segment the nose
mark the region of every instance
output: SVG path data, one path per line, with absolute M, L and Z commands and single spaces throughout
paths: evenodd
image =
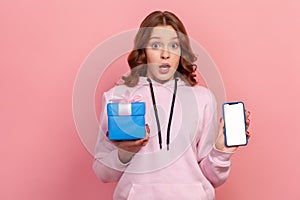
M 171 56 L 170 55 L 169 51 L 164 49 L 165 50 L 162 50 L 161 54 L 161 58 L 163 59 L 167 59 Z

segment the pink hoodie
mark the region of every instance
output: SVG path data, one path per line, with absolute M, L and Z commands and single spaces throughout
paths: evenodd
M 189 86 L 180 79 L 178 84 L 170 135 L 170 150 L 166 149 L 166 135 L 169 115 L 174 87 L 174 80 L 161 84 L 152 80 L 162 133 L 162 149 L 159 148 L 157 129 L 149 85 L 145 77 L 140 77 L 139 85 L 131 88 L 124 85 L 120 85 L 113 88 L 103 95 L 102 113 L 100 120 L 100 128 L 98 140 L 96 144 L 95 151 L 93 168 L 97 176 L 104 182 L 119 182 L 114 193 L 114 199 L 146 200 L 153 199 L 157 200 L 162 199 L 182 200 L 183 199 L 199 199 L 212 200 L 215 196 L 214 188 L 224 183 L 229 174 L 231 153 L 226 153 L 216 150 L 214 146 L 217 137 L 216 104 L 214 97 L 209 90 L 201 86 Z M 118 157 L 118 149 L 106 140 L 105 136 L 107 129 L 107 124 L 106 105 L 110 99 L 121 98 L 126 94 L 132 98 L 136 95 L 141 95 L 146 105 L 146 114 L 145 119 L 150 128 L 150 138 L 149 143 L 136 154 L 129 163 L 123 164 Z

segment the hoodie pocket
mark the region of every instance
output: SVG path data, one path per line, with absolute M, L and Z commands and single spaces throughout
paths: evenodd
M 205 191 L 202 184 L 201 183 L 189 184 L 174 184 L 156 183 L 152 183 L 150 184 L 133 184 L 129 193 L 128 200 L 147 200 L 151 199 L 160 200 L 180 200 L 184 199 L 193 200 L 213 200 L 214 198 L 214 191 Z

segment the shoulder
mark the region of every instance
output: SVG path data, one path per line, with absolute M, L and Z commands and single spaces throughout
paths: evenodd
M 140 84 L 133 87 L 130 87 L 124 84 L 119 84 L 121 85 L 116 85 L 104 93 L 105 98 L 109 100 L 112 99 L 120 99 L 129 98 L 135 95 L 136 92 L 141 90 L 141 89 L 145 88 L 144 85 L 142 85 Z
M 103 93 L 103 97 L 104 96 L 109 99 L 114 98 L 120 96 L 120 97 L 124 95 L 126 91 L 130 89 L 129 87 L 123 84 L 121 85 L 116 85 L 111 88 L 105 92 Z
M 207 112 L 207 111 L 212 112 L 216 109 L 217 105 L 215 97 L 212 91 L 206 87 L 199 85 L 191 86 L 187 85 L 183 85 L 179 93 L 179 97 L 181 102 L 184 102 L 185 107 L 188 107 L 190 110 L 193 109 L 197 110 L 198 113 L 202 113 Z
M 211 95 L 212 94 L 211 90 L 206 87 L 205 87 L 201 85 L 196 85 L 191 87 L 197 92 L 202 94 L 203 95 Z
M 215 96 L 211 90 L 206 87 L 200 85 L 196 85 L 191 87 L 195 95 L 198 100 L 199 101 L 209 103 L 215 103 L 216 99 L 215 101 Z

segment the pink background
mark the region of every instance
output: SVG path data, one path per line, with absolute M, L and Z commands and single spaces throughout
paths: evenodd
M 218 1 L 196 1 L 182 0 L 141 2 L 136 0 L 126 1 L 89 1 L 26 0 L 1 0 L 0 5 L 0 64 L 1 68 L 0 79 L 0 123 L 0 161 L 0 199 L 18 200 L 23 199 L 63 200 L 68 199 L 111 199 L 114 184 L 103 184 L 97 180 L 92 170 L 92 157 L 81 142 L 74 124 L 72 112 L 72 91 L 77 73 L 83 60 L 96 45 L 113 35 L 137 27 L 143 18 L 150 12 L 157 9 L 173 11 L 182 19 L 191 37 L 204 46 L 219 68 L 225 85 L 228 100 L 243 100 L 251 112 L 251 130 L 253 134 L 248 148 L 240 148 L 233 158 L 232 172 L 227 182 L 216 190 L 217 199 L 243 200 L 258 199 L 300 199 L 299 181 L 300 177 L 299 167 L 300 137 L 298 125 L 299 101 L 299 86 L 300 46 L 299 42 L 300 28 L 300 3 L 296 0 L 264 0 L 240 1 L 236 0 Z

